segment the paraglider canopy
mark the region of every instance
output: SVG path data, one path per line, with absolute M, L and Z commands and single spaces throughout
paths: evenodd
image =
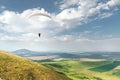
M 36 16 L 42 16 L 46 17 L 50 19 L 51 19 L 53 18 L 49 15 L 44 13 L 35 13 L 31 15 L 30 14 L 29 18 Z M 38 36 L 41 37 L 41 33 L 38 33 Z
M 52 17 L 44 13 L 35 13 L 29 16 L 29 18 L 30 18 L 34 16 L 42 16 L 47 17 L 51 19 Z

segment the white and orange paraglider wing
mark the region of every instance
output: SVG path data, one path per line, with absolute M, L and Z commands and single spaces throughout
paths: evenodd
M 36 16 L 43 16 L 47 17 L 51 19 L 52 17 L 51 16 L 44 13 L 35 13 L 31 15 L 30 14 L 29 18 Z

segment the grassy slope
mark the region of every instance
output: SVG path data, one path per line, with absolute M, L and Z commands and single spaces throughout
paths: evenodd
M 77 63 L 79 62 L 73 61 L 62 61 L 58 62 L 50 62 L 46 63 L 48 62 L 44 63 L 43 64 L 56 70 L 65 74 L 74 80 L 103 80 L 99 78 L 92 75 L 81 73 L 83 69 L 84 71 L 85 66 L 81 64 Z
M 120 65 L 120 61 L 115 61 L 109 64 L 104 65 L 92 68 L 90 70 L 98 72 L 104 72 L 109 71 Z
M 113 75 L 120 76 L 120 70 L 114 70 L 113 73 Z
M 83 62 L 76 60 L 78 61 L 74 60 L 70 61 L 70 60 L 68 61 L 64 61 L 54 62 L 50 62 L 42 63 L 45 65 L 49 67 L 52 67 L 56 70 L 62 72 L 74 80 L 120 80 L 120 77 L 115 76 L 111 73 L 113 72 L 106 72 L 100 73 L 102 72 L 97 72 L 89 70 L 89 69 L 94 67 L 101 66 L 103 65 L 112 63 L 111 61 L 107 61 L 95 62 Z
M 0 78 L 3 80 L 71 80 L 69 79 L 63 75 L 58 73 L 57 72 L 50 69 L 46 67 L 44 67 L 44 66 L 34 62 L 32 62 L 23 58 L 19 57 L 15 55 L 10 54 L 2 51 L 0 51 Z

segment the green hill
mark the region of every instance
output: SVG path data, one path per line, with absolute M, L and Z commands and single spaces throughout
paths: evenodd
M 112 70 L 116 67 L 120 65 L 120 61 L 113 61 L 112 63 L 103 65 L 101 66 L 95 67 L 90 69 L 90 70 L 98 72 L 106 72 Z
M 20 57 L 3 51 L 0 51 L 0 79 L 5 80 L 71 80 L 64 75 L 60 74 L 57 72 L 42 65 L 31 61 Z

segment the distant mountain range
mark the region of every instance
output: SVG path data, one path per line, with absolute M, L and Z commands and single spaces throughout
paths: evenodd
M 41 56 L 48 55 L 48 52 L 42 52 L 34 51 L 26 49 L 18 49 L 20 50 L 12 51 L 12 53 L 13 53 L 20 56 Z
M 74 54 L 62 52 L 44 52 L 34 51 L 26 49 L 18 49 L 20 50 L 13 51 L 11 52 L 17 55 L 25 57 L 36 56 L 55 56 L 55 55 L 60 57 L 67 58 L 78 58 L 79 56 L 79 54 Z
M 20 56 L 24 57 L 39 56 L 57 56 L 61 58 L 104 58 L 108 59 L 115 58 L 120 58 L 119 55 L 120 57 L 120 52 L 89 52 L 77 53 L 73 53 L 59 52 L 44 52 L 34 51 L 26 49 L 18 49 L 20 50 L 12 51 L 12 53 L 13 53 Z

